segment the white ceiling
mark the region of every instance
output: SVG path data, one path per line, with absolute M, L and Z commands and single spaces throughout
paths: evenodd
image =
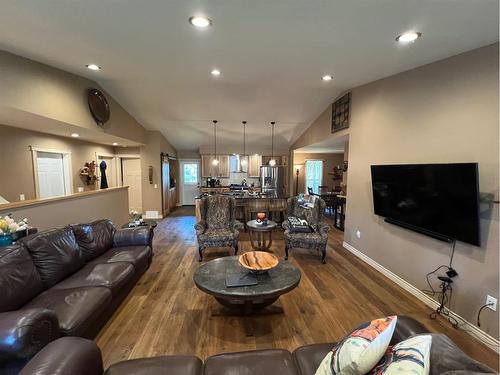
M 212 0 L 208 1 L 192 0 L 73 0 L 0 0 L 0 48 L 96 80 L 145 127 L 161 131 L 178 150 L 196 150 L 202 145 L 212 144 L 211 119 L 220 120 L 220 144 L 241 148 L 241 120 L 248 120 L 249 148 L 270 144 L 270 128 L 265 122 L 276 120 L 277 149 L 286 149 L 333 100 L 337 95 L 346 89 L 459 53 L 498 41 L 498 0 Z M 202 13 L 213 19 L 213 28 L 199 31 L 188 24 L 188 17 Z M 406 30 L 419 30 L 424 34 L 415 44 L 400 46 L 393 39 Z M 103 71 L 93 73 L 83 67 L 90 62 L 101 64 Z M 208 73 L 215 66 L 223 72 L 217 80 Z M 319 78 L 325 74 L 334 74 L 334 80 L 326 83 Z

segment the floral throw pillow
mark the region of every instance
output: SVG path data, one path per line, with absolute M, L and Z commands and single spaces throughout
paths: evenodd
M 389 348 L 384 356 L 370 373 L 374 375 L 398 375 L 402 374 L 423 375 L 429 374 L 430 364 L 430 352 L 432 341 L 432 336 L 428 335 L 418 335 L 410 338 L 395 345 L 391 348 Z
M 378 319 L 365 323 L 358 327 L 342 340 L 336 344 L 332 350 L 322 361 L 315 374 L 320 375 L 349 374 L 352 375 L 362 375 L 368 373 L 379 361 L 383 356 L 387 349 L 391 340 L 397 321 L 397 315 L 384 318 Z

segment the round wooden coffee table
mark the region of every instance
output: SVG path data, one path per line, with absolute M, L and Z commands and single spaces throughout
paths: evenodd
M 252 247 L 255 250 L 268 250 L 272 244 L 272 231 L 277 227 L 277 223 L 271 220 L 268 220 L 267 225 L 257 223 L 257 220 L 251 220 L 247 222 L 247 227 L 249 231 L 249 234 Z
M 204 292 L 213 296 L 219 303 L 235 312 L 249 314 L 272 304 L 282 295 L 292 290 L 298 286 L 301 278 L 300 270 L 288 261 L 280 261 L 276 267 L 263 274 L 254 275 L 257 280 L 257 284 L 249 286 L 226 287 L 226 274 L 236 274 L 245 275 L 249 272 L 239 264 L 239 256 L 229 256 L 210 261 L 200 266 L 195 272 L 193 278 L 195 285 Z

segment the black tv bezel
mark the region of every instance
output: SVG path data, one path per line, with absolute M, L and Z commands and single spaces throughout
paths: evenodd
M 480 213 L 480 201 L 479 178 L 479 162 L 460 162 L 458 163 L 424 163 L 402 164 L 374 164 L 370 165 L 371 178 L 372 198 L 373 210 L 375 216 L 383 217 L 385 222 L 425 235 L 444 242 L 452 243 L 458 241 L 479 247 L 481 246 L 481 236 Z M 451 237 L 446 234 L 440 233 L 418 226 L 390 217 L 378 214 L 375 211 L 375 203 L 373 185 L 373 171 L 374 167 L 390 167 L 392 166 L 397 167 L 406 166 L 410 167 L 417 166 L 449 166 L 452 165 L 475 165 L 477 200 L 476 204 L 477 210 L 477 243 L 469 242 L 459 239 Z

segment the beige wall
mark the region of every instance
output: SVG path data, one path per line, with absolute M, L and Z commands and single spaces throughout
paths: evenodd
M 109 103 L 111 115 L 109 120 L 102 129 L 97 126 L 89 111 L 87 101 L 87 91 L 91 88 L 101 88 L 96 82 L 4 51 L 0 51 L 0 122 L 23 127 L 33 125 L 24 123 L 16 124 L 5 122 L 5 118 L 15 122 L 20 120 L 20 115 L 25 119 L 27 114 L 32 115 L 29 119 L 44 119 L 44 125 L 52 131 L 64 125 L 102 133 L 106 133 L 144 144 L 146 130 L 131 116 L 108 94 L 107 99 Z
M 120 226 L 129 221 L 128 210 L 128 193 L 127 188 L 112 188 L 89 195 L 67 197 L 61 200 L 51 201 L 45 203 L 27 207 L 4 210 L 0 207 L 0 215 L 4 215 L 8 213 L 12 213 L 15 219 L 28 218 L 30 225 L 41 230 L 57 227 L 63 227 L 72 223 L 87 223 L 95 220 L 104 218 L 111 219 L 115 225 Z
M 86 190 L 93 190 L 96 185 L 87 185 L 78 174 L 86 161 L 96 160 L 96 153 L 114 154 L 113 147 L 91 143 L 70 138 L 61 137 L 0 125 L 0 160 L 2 160 L 0 185 L 0 195 L 9 201 L 14 202 L 19 201 L 19 195 L 24 193 L 26 200 L 35 199 L 35 186 L 32 154 L 30 146 L 66 151 L 71 151 L 72 180 L 74 192 L 78 192 L 78 187 L 82 187 Z
M 426 288 L 425 274 L 442 264 L 448 264 L 451 250 L 448 244 L 386 223 L 373 213 L 370 171 L 371 164 L 404 163 L 478 162 L 480 170 L 480 192 L 494 194 L 497 201 L 499 192 L 499 107 L 498 43 L 459 55 L 359 87 L 352 90 L 352 119 L 350 128 L 334 137 L 349 133 L 349 155 L 347 211 L 345 241 L 396 274 L 420 289 Z M 499 260 L 498 205 L 481 204 L 482 244 L 480 248 L 458 242 L 453 265 L 459 273 L 454 285 L 452 309 L 474 325 L 478 310 L 485 303 L 486 295 L 499 296 Z M 292 148 L 297 148 L 330 137 L 330 106 L 298 140 Z M 486 309 L 481 316 L 482 329 L 498 339 L 498 313 Z M 355 235 L 356 230 L 361 230 L 362 236 L 359 240 Z
M 294 153 L 294 165 L 301 164 L 305 164 L 306 160 L 319 159 L 324 161 L 323 166 L 323 183 L 321 184 L 328 186 L 331 191 L 334 185 L 334 181 L 332 180 L 332 176 L 327 173 L 332 172 L 335 166 L 342 165 L 344 158 L 344 153 Z M 299 171 L 299 175 L 298 184 L 299 193 L 308 191 L 305 188 L 305 165 L 302 165 Z M 296 173 L 294 168 L 293 194 L 295 194 L 295 183 Z M 335 181 L 335 185 L 338 186 L 340 183 L 340 181 Z

